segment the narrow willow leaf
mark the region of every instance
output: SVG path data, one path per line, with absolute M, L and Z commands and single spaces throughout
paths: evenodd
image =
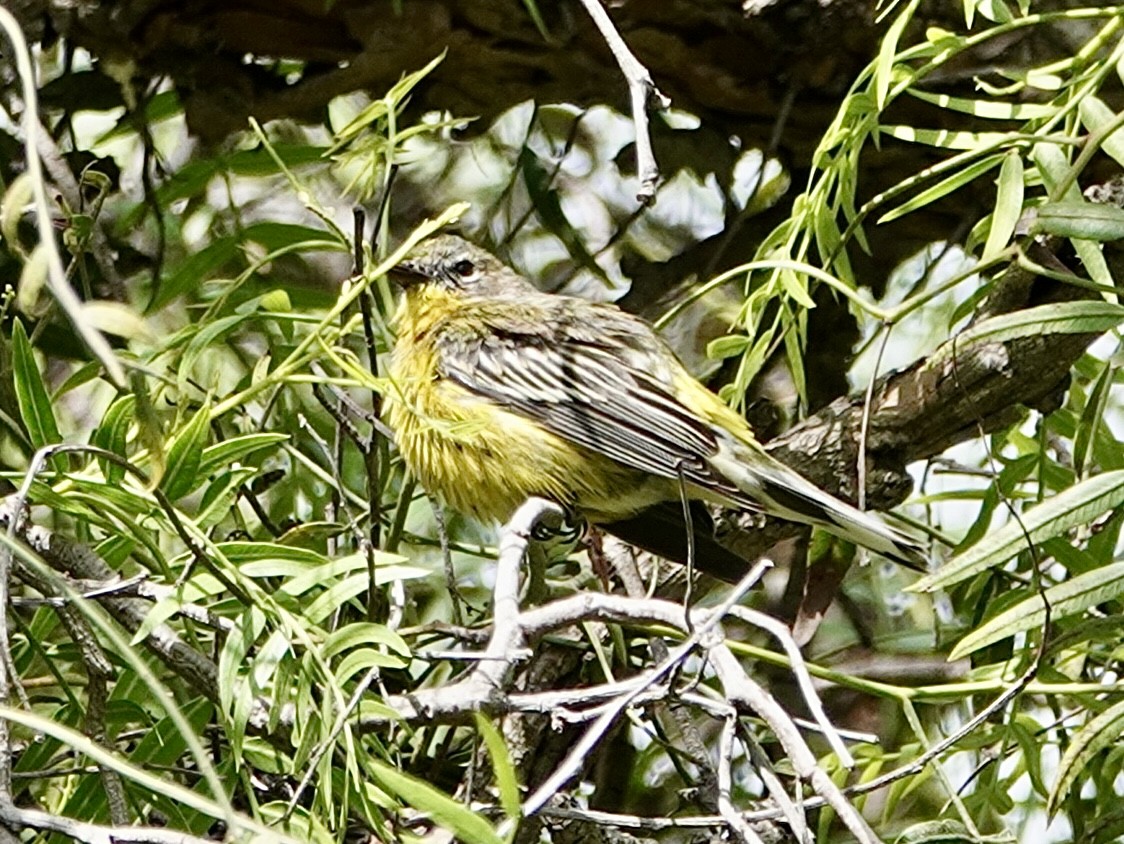
M 1038 143 L 1033 147 L 1031 155 L 1037 166 L 1043 182 L 1051 193 L 1066 179 L 1070 165 L 1068 159 L 1059 145 L 1050 143 Z M 1062 200 L 1075 200 L 1080 201 L 1081 197 L 1079 188 L 1074 182 L 1070 186 Z
M 235 437 L 205 448 L 202 453 L 199 468 L 199 474 L 206 477 L 219 469 L 227 466 L 258 450 L 288 440 L 289 435 L 278 433 L 257 433 Z
M 1058 111 L 1054 105 L 1028 103 L 1008 103 L 991 100 L 977 100 L 927 92 L 919 89 L 910 88 L 907 93 L 916 98 L 943 108 L 985 119 L 1023 121 L 1027 120 L 1049 118 Z
M 330 659 L 343 652 L 359 645 L 384 644 L 402 656 L 409 657 L 411 653 L 408 644 L 395 632 L 384 625 L 368 622 L 357 622 L 347 625 L 329 635 L 322 646 L 321 651 L 324 659 Z
M 1109 269 L 1100 244 L 1093 241 L 1075 238 L 1071 238 L 1075 251 L 1091 280 L 1110 292 L 1105 295 L 1112 301 L 1118 301 L 1118 296 L 1114 289 L 1116 286 L 1115 281 Z
M 1005 342 L 1022 337 L 1056 334 L 1101 334 L 1114 328 L 1124 321 L 1124 306 L 1104 301 L 1080 301 L 1038 306 L 987 319 L 961 332 L 955 339 L 955 349 L 962 353 L 969 345 L 981 342 Z M 954 346 L 950 342 L 931 358 L 934 363 L 953 354 Z
M 1050 620 L 1054 621 L 1074 615 L 1124 594 L 1124 563 L 1118 563 L 1084 573 L 1047 589 L 1045 595 L 1050 607 Z M 1039 628 L 1045 623 L 1046 613 L 1042 596 L 1036 593 L 995 616 L 960 640 L 949 655 L 950 662 L 962 658 L 982 648 L 1022 632 Z
M 1079 106 L 1079 113 L 1081 121 L 1091 134 L 1100 131 L 1117 119 L 1117 115 L 1099 98 L 1092 96 L 1088 96 L 1081 99 Z M 1124 129 L 1117 129 L 1101 141 L 1101 149 L 1120 164 L 1124 166 Z
M 18 235 L 18 226 L 24 215 L 25 210 L 32 201 L 34 189 L 34 184 L 29 174 L 25 172 L 13 178 L 2 198 L 0 198 L 0 236 L 6 243 L 9 250 L 18 255 L 24 255 Z
M 923 144 L 945 150 L 978 150 L 997 147 L 1011 139 L 1007 133 L 958 131 L 942 129 L 926 129 L 908 125 L 891 124 L 878 127 L 881 132 L 904 142 Z
M 905 28 L 911 20 L 920 0 L 911 0 L 889 27 L 882 39 L 874 70 L 874 83 L 876 107 L 879 111 L 885 107 L 892 78 L 898 43 Z
M 945 566 L 908 587 L 909 591 L 930 592 L 949 587 L 1012 558 L 1027 547 L 1027 534 L 1033 544 L 1060 534 L 1077 525 L 1087 523 L 1102 514 L 1124 503 L 1124 469 L 1097 476 L 1077 484 L 1023 513 L 1020 520 L 1011 520 L 996 531 L 986 534 L 982 539 L 948 562 Z
M 443 827 L 454 833 L 457 838 L 467 844 L 503 844 L 503 840 L 483 817 L 468 807 L 440 791 L 428 783 L 407 774 L 388 764 L 374 758 L 369 758 L 366 763 L 372 768 L 379 785 L 391 792 L 416 809 L 428 814 Z
M 129 339 L 152 341 L 155 337 L 144 319 L 130 306 L 123 303 L 102 300 L 82 302 L 80 313 L 85 322 L 102 332 Z
M 228 735 L 233 747 L 239 748 L 244 735 L 253 693 L 248 683 L 239 682 L 241 672 L 251 651 L 266 626 L 266 617 L 260 609 L 251 606 L 242 616 L 235 620 L 235 625 L 224 641 L 219 660 L 218 685 L 221 709 L 230 716 Z M 240 705 L 239 697 L 250 699 Z M 235 749 L 234 753 L 240 753 L 240 749 Z
M 225 236 L 214 240 L 201 250 L 191 255 L 173 272 L 163 280 L 146 309 L 147 313 L 155 313 L 187 291 L 196 289 L 216 273 L 229 261 L 233 260 L 238 253 L 239 240 L 233 236 Z
M 46 246 L 39 242 L 32 250 L 21 270 L 19 280 L 16 299 L 16 306 L 22 313 L 29 314 L 36 312 L 40 293 L 49 281 L 49 265 L 48 261 L 49 253 Z
M 1105 749 L 1118 746 L 1124 730 L 1124 699 L 1094 717 L 1078 731 L 1070 734 L 1068 746 L 1059 764 L 1055 782 L 1048 799 L 1047 810 L 1049 815 L 1055 814 L 1059 804 L 1066 796 L 1077 779 L 1087 769 L 1092 758 Z
M 1033 227 L 1036 232 L 1066 237 L 1102 242 L 1124 239 L 1124 209 L 1112 205 L 1075 200 L 1064 200 L 1045 204 L 1037 209 Z
M 926 821 L 909 827 L 900 834 L 895 840 L 895 844 L 980 844 L 983 840 L 978 836 L 971 834 L 967 828 L 959 821 L 948 819 L 935 821 Z
M 1102 370 L 1090 393 L 1075 434 L 1073 453 L 1075 470 L 1080 477 L 1093 460 L 1093 447 L 1096 442 L 1098 432 L 1101 426 L 1110 391 L 1109 387 L 1116 369 L 1110 360 L 1102 363 Z
M 742 353 L 749 346 L 750 338 L 745 335 L 725 335 L 710 341 L 707 346 L 706 353 L 708 358 L 718 360 L 735 356 Z
M 239 566 L 240 570 L 248 576 L 257 577 L 293 576 L 313 568 L 325 565 L 329 562 L 329 558 L 311 549 L 277 543 L 242 541 L 219 542 L 216 548 L 230 562 Z
M 393 655 L 368 647 L 363 647 L 349 651 L 339 662 L 333 673 L 334 680 L 341 686 L 349 682 L 360 673 L 368 671 L 373 668 L 399 670 L 407 667 L 409 663 L 401 657 Z
M 197 361 L 213 343 L 220 342 L 224 345 L 231 341 L 231 336 L 238 325 L 253 315 L 249 313 L 240 313 L 210 321 L 200 326 L 184 350 L 177 367 L 177 385 L 180 392 L 186 392 L 189 380 L 197 376 L 195 370 Z
M 995 154 L 978 160 L 947 177 L 938 183 L 922 191 L 910 199 L 885 214 L 878 220 L 878 224 L 887 223 L 929 204 L 951 193 L 1004 161 L 1004 155 Z
M 21 418 L 27 430 L 30 441 L 35 449 L 60 443 L 61 437 L 51 403 L 30 343 L 21 321 L 14 320 L 12 332 L 12 358 L 14 385 Z M 50 460 L 56 471 L 65 472 L 67 468 L 66 458 L 62 455 L 56 455 Z
M 166 468 L 160 485 L 165 494 L 173 501 L 185 495 L 201 483 L 205 477 L 199 471 L 204 446 L 209 435 L 210 415 L 210 404 L 208 401 L 175 436 L 168 447 Z
M 329 585 L 334 578 L 358 572 L 366 574 L 368 565 L 366 553 L 357 552 L 333 560 L 312 570 L 307 570 L 288 581 L 282 586 L 280 591 L 295 596 L 300 596 L 312 589 Z M 430 572 L 422 568 L 405 564 L 405 559 L 399 556 L 376 550 L 374 554 L 376 585 L 384 585 L 394 580 L 412 579 L 425 576 Z M 261 566 L 256 566 L 251 569 L 253 576 L 260 576 Z M 247 572 L 248 567 L 243 567 L 242 571 Z
M 514 820 L 522 817 L 522 811 L 519 785 L 514 765 L 504 739 L 493 723 L 482 713 L 474 713 L 477 728 L 483 739 L 491 759 L 501 806 L 508 817 Z
M 1018 150 L 1010 150 L 1004 157 L 998 180 L 996 204 L 992 216 L 990 229 L 984 248 L 981 260 L 986 263 L 996 256 L 1010 241 L 1022 212 L 1024 196 L 1024 170 L 1021 155 Z
M 92 440 L 94 445 L 123 457 L 126 456 L 127 437 L 128 431 L 135 418 L 136 397 L 130 393 L 115 400 L 106 411 L 98 428 L 94 433 Z M 99 458 L 99 462 L 104 477 L 109 484 L 119 484 L 125 476 L 125 468 L 118 464 Z

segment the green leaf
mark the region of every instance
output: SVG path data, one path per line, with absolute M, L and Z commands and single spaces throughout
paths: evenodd
M 22 323 L 18 319 L 13 322 L 12 336 L 14 385 L 20 414 L 32 445 L 37 450 L 45 446 L 61 443 L 61 437 L 47 390 L 42 379 L 33 351 Z M 64 455 L 55 455 L 50 462 L 57 472 L 62 473 L 67 470 L 67 461 Z
M 955 339 L 955 348 L 962 351 L 972 344 L 983 342 L 1005 342 L 1023 337 L 1056 334 L 1101 334 L 1114 328 L 1124 321 L 1124 306 L 1102 301 L 1083 300 L 1058 304 L 1042 305 L 986 319 L 960 333 Z M 951 342 L 938 353 L 941 358 L 949 356 L 954 352 Z
M 258 450 L 289 440 L 289 435 L 278 433 L 256 433 L 235 437 L 205 448 L 202 452 L 198 471 L 201 476 L 206 477 L 223 467 L 227 466 Z
M 1048 798 L 1047 809 L 1048 815 L 1055 815 L 1060 802 L 1068 793 L 1079 776 L 1086 771 L 1093 757 L 1105 749 L 1118 746 L 1124 730 L 1124 699 L 1094 717 L 1078 731 L 1069 737 L 1069 744 L 1059 764 L 1054 785 Z
M 1080 476 L 1093 461 L 1094 447 L 1102 424 L 1115 368 L 1111 361 L 1105 361 L 1102 366 L 1102 370 L 1093 387 L 1085 404 L 1074 438 L 1073 454 L 1075 471 Z
M 1117 115 L 1099 98 L 1092 96 L 1086 96 L 1079 101 L 1079 113 L 1081 121 L 1090 133 L 1095 133 L 1104 129 L 1117 119 Z M 1117 129 L 1101 141 L 1101 149 L 1124 167 L 1124 129 Z
M 1037 209 L 1033 226 L 1034 232 L 1098 242 L 1116 241 L 1124 238 L 1124 209 L 1104 203 L 1093 203 L 1081 200 L 1063 200 L 1045 204 Z
M 408 644 L 396 633 L 384 625 L 368 622 L 356 622 L 345 626 L 329 635 L 322 646 L 322 653 L 325 659 L 330 659 L 343 652 L 359 645 L 384 644 L 400 655 L 408 658 L 412 655 Z
M 522 817 L 522 810 L 519 785 L 514 765 L 503 737 L 495 726 L 484 714 L 478 712 L 474 714 L 477 728 L 483 738 L 491 760 L 501 804 L 506 815 L 513 820 Z
M 1027 547 L 1027 542 L 1038 543 L 1058 535 L 1077 525 L 1087 523 L 1124 502 L 1124 469 L 1097 476 L 1077 484 L 1023 513 L 1019 520 L 1012 519 L 998 530 L 987 534 L 978 542 L 949 561 L 945 566 L 908 587 L 908 591 L 931 592 L 959 583 L 1012 558 Z
M 349 651 L 341 660 L 333 673 L 336 681 L 341 687 L 361 672 L 366 672 L 372 668 L 403 669 L 409 662 L 398 656 L 393 655 L 368 647 L 361 647 Z
M 1124 594 L 1124 563 L 1117 563 L 1079 575 L 1047 589 L 1045 595 L 1050 608 L 1050 617 L 1052 621 L 1079 613 Z M 1041 595 L 1036 593 L 1000 613 L 960 640 L 949 655 L 949 662 L 962 658 L 984 647 L 1019 633 L 1041 627 L 1045 623 L 1046 609 Z
M 719 360 L 735 356 L 742 353 L 749 346 L 750 338 L 745 335 L 725 335 L 712 340 L 707 344 L 706 353 L 708 358 Z
M 302 595 L 314 588 L 325 586 L 338 577 L 356 572 L 367 573 L 367 558 L 365 552 L 357 552 L 333 560 L 312 570 L 307 570 L 287 581 L 281 588 L 282 592 L 296 596 Z M 378 550 L 374 550 L 374 557 L 376 585 L 384 585 L 395 580 L 422 577 L 430 573 L 426 569 L 406 564 L 403 557 Z M 259 576 L 260 567 L 253 567 L 254 576 Z
M 201 483 L 205 477 L 200 471 L 203 449 L 209 436 L 210 416 L 210 404 L 209 400 L 173 438 L 168 449 L 166 468 L 160 484 L 161 488 L 170 500 L 175 500 L 185 495 Z
M 273 252 L 299 245 L 302 251 L 348 251 L 349 246 L 335 239 L 331 231 L 297 224 L 267 221 L 253 224 L 245 228 L 242 233 L 244 240 L 255 242 L 265 247 L 269 252 Z
M 889 88 L 893 78 L 893 72 L 898 44 L 902 34 L 917 8 L 919 0 L 911 0 L 908 6 L 900 13 L 887 30 L 881 41 L 879 52 L 874 64 L 874 87 L 876 106 L 878 110 L 884 109 L 888 98 Z
M 896 838 L 894 844 L 980 844 L 982 839 L 970 833 L 968 829 L 959 821 L 949 819 L 933 821 L 926 821 L 909 827 Z
M 169 276 L 163 279 L 146 310 L 148 314 L 157 311 L 188 291 L 196 289 L 238 254 L 238 239 L 233 236 L 224 236 L 216 239 L 199 251 L 189 257 Z
M 429 814 L 444 828 L 454 833 L 456 837 L 467 844 L 504 844 L 503 840 L 483 817 L 468 807 L 450 797 L 426 782 L 406 774 L 394 767 L 374 758 L 368 758 L 367 763 L 372 769 L 379 784 L 416 809 Z
M 1032 103 L 1009 103 L 992 100 L 982 100 L 956 97 L 946 94 L 931 93 L 915 88 L 909 88 L 907 93 L 916 98 L 949 110 L 972 115 L 977 118 L 1010 121 L 1021 121 L 1051 118 L 1058 110 L 1055 105 Z
M 294 577 L 311 569 L 328 565 L 329 558 L 311 549 L 268 542 L 232 541 L 217 544 L 217 548 L 227 560 L 238 566 L 242 573 L 250 577 Z
M 980 159 L 947 177 L 935 185 L 922 191 L 915 196 L 885 214 L 878 220 L 878 224 L 886 223 L 894 220 L 946 196 L 1004 161 L 1005 155 L 995 154 Z
M 194 333 L 183 352 L 177 367 L 177 388 L 181 394 L 185 392 L 191 379 L 196 376 L 195 369 L 196 361 L 214 343 L 221 340 L 224 346 L 232 341 L 232 334 L 239 325 L 254 315 L 250 313 L 238 313 L 203 323 Z
M 126 457 L 127 434 L 135 416 L 136 396 L 128 393 L 114 401 L 107 410 L 92 439 L 94 445 L 123 457 Z M 120 484 L 126 472 L 124 467 L 99 457 L 102 474 L 109 484 Z
M 999 174 L 995 209 L 992 215 L 990 230 L 984 248 L 981 260 L 986 263 L 1002 250 L 1010 240 L 1021 215 L 1024 197 L 1024 170 L 1021 156 L 1018 150 L 1010 150 L 1005 156 Z

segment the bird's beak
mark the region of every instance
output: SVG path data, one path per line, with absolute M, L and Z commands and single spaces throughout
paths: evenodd
M 428 277 L 423 271 L 419 263 L 414 259 L 406 258 L 395 266 L 390 273 L 390 278 L 400 286 L 405 288 L 424 280 Z

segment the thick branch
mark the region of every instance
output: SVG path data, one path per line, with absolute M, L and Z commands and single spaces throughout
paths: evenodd
M 989 341 L 966 343 L 954 336 L 928 357 L 882 378 L 874 388 L 867 438 L 866 496 L 870 509 L 888 509 L 904 501 L 913 487 L 905 465 L 937 456 L 951 446 L 1017 422 L 1026 407 L 1049 413 L 1061 405 L 1071 369 L 1098 334 L 1043 334 L 999 342 Z M 865 395 L 842 397 L 766 445 L 767 451 L 820 486 L 852 502 L 857 500 L 857 468 Z M 1030 306 L 1090 297 L 1091 293 L 1081 287 L 1043 281 L 1019 269 L 1012 269 L 999 283 L 979 317 L 984 318 Z M 798 533 L 801 527 L 771 519 L 726 539 L 741 555 L 751 559 L 766 553 L 775 543 Z

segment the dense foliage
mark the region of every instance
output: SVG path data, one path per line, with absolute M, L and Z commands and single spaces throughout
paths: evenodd
M 663 176 L 653 205 L 637 203 L 632 121 L 613 107 L 527 102 L 485 128 L 464 114 L 416 113 L 410 100 L 444 58 L 403 71 L 393 90 L 337 97 L 318 124 L 286 120 L 251 126 L 214 147 L 192 141 L 174 84 L 124 82 L 112 103 L 54 109 L 51 93 L 104 78 L 108 59 L 44 43 L 31 64 L 8 67 L 0 142 L 0 266 L 4 273 L 0 443 L 6 487 L 0 617 L 0 822 L 51 839 L 97 840 L 97 825 L 152 827 L 148 833 L 315 841 L 514 840 L 695 840 L 707 833 L 782 841 L 806 814 L 805 840 L 927 841 L 1113 841 L 1124 835 L 1120 617 L 1124 572 L 1118 553 L 1124 510 L 1117 241 L 1124 238 L 1124 11 L 1106 7 L 1036 10 L 1026 3 L 968 2 L 958 31 L 923 26 L 916 1 L 884 9 L 879 50 L 851 87 L 809 161 L 781 162 L 768 150 L 742 149 L 727 182 L 710 172 L 706 155 Z M 921 578 L 880 565 L 852 566 L 856 551 L 821 538 L 751 529 L 740 545 L 779 564 L 730 611 L 730 586 L 702 579 L 685 589 L 682 568 L 643 558 L 597 536 L 575 548 L 534 545 L 520 608 L 537 634 L 521 649 L 474 660 L 513 620 L 492 612 L 498 533 L 442 510 L 404 471 L 379 417 L 395 300 L 386 273 L 414 242 L 451 224 L 553 290 L 624 302 L 654 319 L 697 373 L 776 441 L 775 449 L 820 483 L 878 508 L 902 503 L 906 462 L 915 485 L 899 516 L 931 543 L 933 571 Z M 818 698 L 843 737 L 802 727 L 822 782 L 783 734 L 787 722 L 753 696 L 759 683 L 793 716 L 817 718 Z M 869 249 L 868 231 L 928 225 L 928 246 L 895 267 Z M 904 149 L 923 147 L 929 164 L 871 196 L 865 175 Z M 651 116 L 664 149 L 691 150 L 699 121 L 676 111 Z M 701 242 L 738 242 L 753 258 L 677 269 L 676 260 Z M 43 95 L 42 173 L 28 153 L 36 85 Z M 1058 46 L 1046 58 L 992 48 L 1034 35 Z M 602 592 L 630 600 L 574 611 L 567 597 Z M 630 273 L 638 259 L 671 269 L 641 289 Z M 853 356 L 824 363 L 815 347 L 847 337 Z M 670 615 L 662 598 L 698 607 L 698 630 Z M 958 227 L 937 228 L 927 213 L 961 203 Z M 282 79 L 308 68 L 266 56 L 261 69 Z M 857 397 L 820 408 L 846 375 Z M 746 248 L 747 223 L 764 219 L 769 231 Z M 570 770 L 565 755 L 586 736 L 592 744 Z M 969 66 L 974 94 L 947 81 Z M 724 645 L 702 635 L 722 623 Z

